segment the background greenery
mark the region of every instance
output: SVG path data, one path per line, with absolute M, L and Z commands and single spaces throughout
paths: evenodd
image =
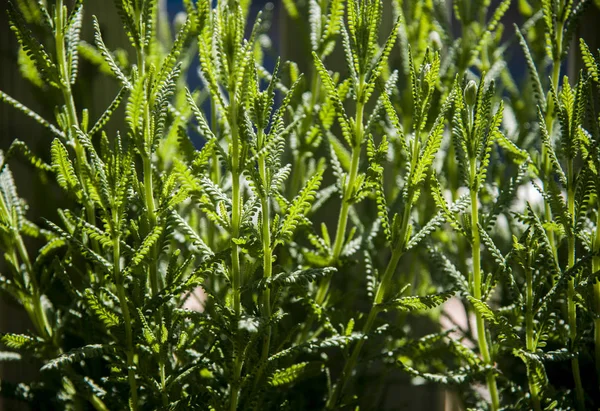
M 7 169 L 3 169 L 3 293 L 10 309 L 27 313 L 24 319 L 3 325 L 3 394 L 36 409 L 117 409 L 132 408 L 313 409 L 359 406 L 363 409 L 457 407 L 499 408 L 493 392 L 507 409 L 594 408 L 599 401 L 594 349 L 597 253 L 597 61 L 577 39 L 583 35 L 594 51 L 593 3 L 556 1 L 454 2 L 423 1 L 357 2 L 355 26 L 348 21 L 354 2 L 326 1 L 284 3 L 265 7 L 262 22 L 251 37 L 258 5 L 223 0 L 213 15 L 207 2 L 185 2 L 188 24 L 146 1 L 76 2 L 59 15 L 54 2 L 15 1 L 10 25 L 3 14 L 3 100 L 14 106 L 2 108 L 2 135 L 6 150 L 16 136 L 27 143 L 7 151 L 20 196 L 29 204 L 28 212 L 14 194 Z M 38 128 L 8 96 L 15 97 L 56 126 Z M 202 284 L 202 313 L 185 310 L 188 293 Z M 78 6 L 83 5 L 81 45 L 72 31 Z M 106 52 L 94 37 L 92 14 L 97 15 Z M 59 73 L 54 74 L 33 39 L 42 43 Z M 437 307 L 451 296 L 459 315 Z M 278 81 L 271 80 L 278 54 L 282 56 Z M 119 91 L 123 102 L 106 111 Z M 78 71 L 73 70 L 74 49 L 79 51 Z M 10 26 L 22 37 L 20 50 Z M 63 81 L 77 71 L 76 82 Z M 459 327 L 451 333 L 440 324 Z M 201 74 L 196 71 L 199 49 Z

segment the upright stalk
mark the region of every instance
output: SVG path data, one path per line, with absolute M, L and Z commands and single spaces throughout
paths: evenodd
M 56 19 L 55 23 L 56 29 L 55 42 L 57 59 L 61 80 L 59 83 L 61 92 L 66 108 L 67 129 L 65 134 L 68 138 L 74 127 L 79 128 L 79 122 L 70 82 L 70 77 L 65 48 L 64 26 L 65 18 L 63 0 L 56 0 Z M 73 137 L 69 140 L 71 141 L 75 150 L 76 158 L 75 166 L 78 176 L 83 175 L 82 167 L 87 166 L 87 161 L 84 149 L 77 138 Z M 95 226 L 95 204 L 84 195 L 86 214 L 89 223 Z M 99 247 L 96 240 L 91 240 L 92 247 L 95 252 L 99 253 Z M 84 184 L 82 184 L 83 193 L 87 195 L 87 190 Z
M 368 335 L 371 331 L 377 316 L 381 309 L 380 306 L 389 290 L 399 261 L 404 253 L 408 239 L 407 237 L 411 213 L 416 191 L 416 187 L 409 185 L 407 197 L 402 216 L 401 225 L 397 243 L 392 245 L 392 254 L 381 280 L 378 285 L 372 307 L 362 330 L 364 336 Z M 345 364 L 340 378 L 326 404 L 326 409 L 335 409 L 347 385 L 358 360 L 365 341 L 363 336 L 356 344 L 350 356 Z M 357 145 L 358 149 L 353 151 L 353 155 L 350 176 L 356 178 L 356 174 L 364 130 L 362 123 L 364 104 L 361 98 L 361 94 L 365 78 L 361 76 L 357 104 L 356 124 L 357 128 L 356 137 L 361 143 Z M 411 175 L 416 168 L 421 147 L 421 123 L 414 125 L 415 135 L 413 141 L 411 157 Z M 353 187 L 354 180 L 350 179 L 353 184 L 346 187 Z M 422 106 L 426 107 L 426 100 Z M 356 161 L 354 156 L 357 151 Z M 338 237 L 340 232 L 338 225 Z
M 471 177 L 470 182 L 471 188 L 470 192 L 471 200 L 471 215 L 472 217 L 471 232 L 473 244 L 472 249 L 473 273 L 473 295 L 475 299 L 481 300 L 482 296 L 481 291 L 482 282 L 481 269 L 481 245 L 478 224 L 479 220 L 478 199 L 478 191 L 475 186 L 476 182 L 476 158 L 470 159 Z M 487 340 L 484 319 L 479 311 L 475 309 L 478 344 L 484 363 L 488 365 L 493 365 Z M 493 372 L 489 372 L 486 377 L 489 392 L 491 399 L 491 407 L 492 411 L 498 410 L 500 405 L 495 375 Z
M 12 233 L 16 251 L 13 248 L 12 257 L 15 267 L 20 267 L 19 258 L 25 267 L 26 272 L 29 274 L 29 278 L 31 282 L 32 293 L 31 298 L 31 305 L 27 304 L 26 308 L 38 332 L 45 338 L 52 340 L 53 336 L 53 331 L 49 323 L 45 312 L 41 306 L 40 291 L 36 276 L 33 273 L 33 269 L 30 258 L 21 235 L 17 228 L 12 228 Z M 2 194 L 0 194 L 0 215 L 4 215 L 9 220 L 13 214 L 8 207 Z M 13 224 L 7 224 L 11 227 L 15 227 Z
M 363 122 L 364 112 L 364 102 L 362 98 L 362 92 L 364 84 L 364 76 L 359 83 L 355 120 L 356 124 L 354 145 L 352 148 L 352 156 L 349 176 L 346 182 L 338 222 L 336 236 L 333 248 L 333 261 L 337 261 L 341 253 L 345 238 L 348 216 L 353 188 L 357 178 L 364 132 L 364 126 Z
M 352 148 L 352 155 L 350 169 L 350 174 L 344 184 L 341 207 L 339 216 L 331 261 L 334 264 L 338 261 L 342 251 L 345 237 L 351 198 L 351 191 L 356 181 L 360 159 L 362 143 L 364 136 L 364 127 L 363 123 L 364 111 L 364 103 L 361 97 L 365 79 L 362 75 L 359 80 L 358 96 L 356 107 L 354 144 Z M 331 273 L 320 280 L 315 298 L 315 302 L 320 306 L 324 303 L 328 294 L 331 282 Z M 305 341 L 314 321 L 314 317 L 310 317 L 305 324 L 301 339 L 301 341 Z M 318 88 L 318 81 L 315 70 L 312 84 L 313 92 L 313 101 L 316 105 L 316 95 Z M 296 170 L 297 175 L 300 170 Z
M 212 167 L 211 172 L 211 176 L 212 180 L 216 185 L 220 185 L 221 175 L 221 166 L 216 152 L 214 152 L 211 157 L 211 165 Z M 208 230 L 208 239 L 207 243 L 212 247 L 216 248 L 217 225 L 209 220 L 207 222 Z M 215 102 L 211 100 L 210 104 L 211 112 L 211 126 L 216 135 L 218 135 L 218 129 L 217 108 Z
M 391 257 L 389 261 L 381 281 L 378 285 L 373 304 L 361 332 L 365 336 L 370 333 L 380 309 L 380 305 L 384 300 L 386 294 L 390 287 L 392 279 L 400 259 L 404 253 L 406 235 L 411 211 L 412 200 L 414 197 L 414 192 L 412 189 L 409 194 L 409 199 L 403 213 L 402 222 L 399 239 L 397 246 L 393 248 Z M 357 342 L 352 351 L 351 355 L 345 363 L 342 373 L 331 395 L 327 400 L 326 407 L 329 410 L 335 409 L 347 385 L 358 360 L 365 341 L 364 337 Z
M 62 355 L 63 351 L 59 345 L 54 331 L 41 304 L 41 290 L 33 271 L 33 266 L 22 237 L 18 230 L 12 228 L 13 239 L 15 243 L 15 247 L 11 251 L 6 253 L 7 259 L 11 259 L 14 266 L 20 267 L 19 259 L 23 265 L 31 282 L 31 287 L 32 291 L 29 300 L 23 301 L 24 307 L 31 321 L 39 334 L 56 349 L 56 355 Z M 107 411 L 108 409 L 101 399 L 94 394 L 90 394 L 87 398 L 97 411 Z M 0 194 L 0 214 L 9 219 L 12 214 L 9 209 L 2 194 Z M 73 390 L 73 384 L 67 377 L 63 377 L 63 387 L 68 391 Z M 14 228 L 14 223 L 8 225 Z
M 235 86 L 232 86 L 230 92 L 231 100 L 229 109 L 231 134 L 232 154 L 232 211 L 232 238 L 236 240 L 239 236 L 239 232 L 242 210 L 240 181 L 241 173 L 239 161 L 240 153 L 240 145 L 237 124 L 237 107 L 235 97 Z M 239 248 L 235 241 L 232 241 L 231 246 L 232 270 L 231 281 L 232 279 L 233 303 L 235 316 L 239 317 L 241 313 L 240 297 L 241 285 L 241 276 L 239 252 Z M 230 411 L 235 411 L 238 405 L 241 373 L 243 361 L 234 344 L 233 355 L 233 379 L 230 384 L 231 386 L 231 394 Z
M 594 320 L 595 355 L 597 376 L 600 382 L 600 281 L 597 276 L 593 287 L 594 299 L 594 308 L 597 316 Z M 592 272 L 597 273 L 600 269 L 600 256 L 597 254 L 600 253 L 600 196 L 597 196 L 598 207 L 597 210 L 596 233 L 594 244 L 594 249 L 595 255 L 592 260 Z
M 530 258 L 529 263 L 525 269 L 526 281 L 526 349 L 531 353 L 535 353 L 536 349 L 536 346 L 534 338 L 534 323 L 533 300 L 533 274 L 531 269 L 532 263 Z M 542 411 L 537 384 L 533 383 L 531 376 L 529 376 L 529 388 L 534 411 Z
M 150 126 L 150 117 L 149 102 L 146 102 L 144 109 L 144 116 L 142 137 L 149 148 L 141 154 L 142 159 L 144 186 L 144 194 L 146 206 L 146 210 L 149 224 L 148 230 L 149 234 L 157 224 L 157 218 L 155 201 L 154 196 L 152 167 L 152 140 Z M 152 259 L 148 267 L 152 295 L 156 296 L 162 287 L 161 280 L 158 271 L 158 250 L 156 245 L 153 245 L 150 252 Z M 168 406 L 168 397 L 165 390 L 166 386 L 166 375 L 165 364 L 163 360 L 163 355 L 159 355 L 158 358 L 159 371 L 161 383 L 161 398 L 164 407 Z M 143 79 L 146 73 L 145 54 L 145 47 L 143 43 L 136 50 L 137 63 L 139 70 L 140 78 Z M 158 331 L 158 338 L 162 341 L 162 307 L 160 307 L 156 314 L 156 323 Z M 137 19 L 143 24 L 140 24 L 141 30 L 140 38 L 144 38 L 146 26 L 142 20 L 142 13 L 140 9 L 137 12 Z
M 149 232 L 156 226 L 157 220 L 153 190 L 152 169 L 151 159 L 150 159 L 149 155 L 143 154 L 142 158 L 144 185 L 144 193 L 148 219 L 149 223 Z M 152 295 L 156 295 L 159 291 L 157 264 L 150 264 L 149 266 Z M 156 247 L 153 247 L 152 252 L 156 260 Z
M 152 155 L 150 147 L 148 151 L 141 154 L 143 168 L 144 190 L 144 194 L 149 225 L 148 232 L 157 224 L 156 209 L 154 195 L 152 173 Z M 149 104 L 148 101 L 144 108 L 144 116 L 143 129 L 141 138 L 146 139 L 145 143 L 151 145 L 150 136 L 150 119 Z M 146 73 L 145 54 L 144 46 L 142 45 L 136 49 L 136 54 L 137 64 L 139 71 L 140 79 L 144 77 Z M 155 295 L 159 292 L 159 283 L 156 263 L 149 266 L 150 274 L 150 279 L 152 294 Z M 156 260 L 156 247 L 153 247 L 151 252 Z M 139 11 L 137 16 L 139 21 L 141 18 L 141 11 Z M 142 23 L 141 27 L 146 27 Z M 140 34 L 143 37 L 145 33 Z
M 573 158 L 567 158 L 567 193 L 568 209 L 571 219 L 571 230 L 568 231 L 568 264 L 567 269 L 573 268 L 575 261 L 575 235 L 573 231 L 575 228 L 575 204 L 574 181 Z M 572 345 L 574 345 L 577 337 L 577 318 L 576 305 L 574 300 L 575 296 L 575 279 L 572 275 L 568 282 L 567 299 L 567 304 L 569 331 L 569 335 Z M 573 377 L 574 378 L 576 395 L 578 407 L 581 410 L 585 409 L 585 398 L 580 373 L 579 359 L 578 356 L 574 356 L 571 361 Z
M 267 173 L 266 160 L 264 155 L 261 155 L 258 160 L 260 178 L 264 186 L 265 192 L 261 199 L 262 219 L 262 234 L 263 256 L 263 279 L 269 279 L 272 275 L 272 254 L 271 245 L 270 222 L 270 213 L 269 194 L 270 182 Z M 266 321 L 270 320 L 271 314 L 270 288 L 266 287 L 262 296 L 262 314 Z M 268 328 L 263 339 L 262 361 L 266 361 L 268 357 L 270 345 L 271 333 L 271 327 Z M 260 146 L 264 146 L 264 131 L 259 128 L 257 140 L 261 142 Z
M 553 59 L 552 76 L 551 80 L 554 92 L 558 94 L 558 89 L 560 74 L 563 36 L 565 21 L 557 20 L 555 44 L 556 52 Z M 574 301 L 575 293 L 575 279 L 569 279 L 567 294 L 567 308 L 570 339 L 573 344 L 577 335 L 576 320 L 576 306 Z M 585 409 L 584 393 L 581 380 L 579 363 L 577 355 L 571 361 L 578 408 Z M 574 177 L 573 170 L 573 159 L 567 159 L 568 201 L 568 208 L 571 216 L 574 220 L 574 201 L 573 182 Z M 552 99 L 548 97 L 545 122 L 549 137 L 552 137 L 554 117 L 554 105 Z M 573 267 L 575 260 L 575 238 L 571 232 L 568 239 L 568 268 Z M 542 148 L 542 155 L 544 166 L 545 177 L 549 179 L 550 167 L 550 162 L 546 149 Z M 554 233 L 550 232 L 548 236 L 554 255 L 555 260 L 558 264 L 558 248 L 555 241 Z M 547 221 L 552 221 L 550 205 L 546 200 L 545 205 L 545 213 Z M 558 8 L 566 7 L 565 3 L 561 1 Z M 574 228 L 574 221 L 572 221 L 571 227 Z
M 151 158 L 147 155 L 143 155 L 142 159 L 143 167 L 143 172 L 145 195 L 145 199 L 149 224 L 149 233 L 157 225 L 157 218 L 153 191 L 152 170 Z M 151 249 L 152 260 L 149 264 L 149 273 L 152 295 L 156 296 L 163 287 L 161 283 L 158 271 L 158 250 L 156 245 L 153 245 Z M 161 398 L 164 407 L 168 406 L 168 397 L 165 390 L 166 386 L 166 374 L 165 363 L 163 359 L 163 355 L 159 355 L 158 358 L 159 371 L 161 383 Z M 159 307 L 156 316 L 156 320 L 159 339 L 162 340 L 162 336 L 163 330 L 161 324 L 163 316 L 163 308 Z M 164 348 L 161 345 L 161 350 Z
M 118 228 L 118 214 L 113 210 L 113 223 L 116 225 L 113 228 L 113 267 L 119 301 L 125 326 L 127 357 L 127 365 L 131 399 L 131 404 L 133 411 L 138 410 L 137 384 L 135 377 L 135 364 L 132 331 L 130 326 L 131 320 L 129 309 L 125 293 L 124 282 L 120 267 L 120 232 Z
M 350 173 L 344 184 L 342 200 L 340 212 L 338 219 L 337 229 L 332 252 L 332 263 L 336 263 L 339 259 L 343 248 L 345 237 L 349 211 L 351 203 L 352 190 L 356 182 L 360 162 L 361 150 L 364 137 L 364 125 L 363 123 L 365 103 L 363 99 L 363 92 L 365 80 L 365 76 L 361 75 L 359 81 L 357 96 L 354 137 L 350 169 Z M 331 280 L 331 276 L 329 275 L 321 280 L 316 297 L 316 303 L 321 306 L 325 300 L 329 290 Z
M 554 119 L 554 104 L 552 98 L 547 98 L 547 107 L 545 119 L 546 127 L 549 138 L 551 138 L 553 129 Z M 558 93 L 558 86 L 559 82 L 561 61 L 558 59 L 553 60 L 552 75 L 551 79 L 553 90 Z M 546 147 L 542 144 L 542 157 L 544 174 L 547 179 L 551 171 L 551 165 L 549 156 Z M 548 237 L 555 261 L 558 263 L 558 249 L 555 238 L 554 232 L 549 232 Z M 546 201 L 544 204 L 544 212 L 547 221 L 552 221 L 552 214 L 550 204 Z M 562 40 L 563 23 L 559 23 L 557 28 L 560 41 L 556 43 L 559 50 L 559 56 Z
M 241 172 L 239 164 L 240 148 L 240 144 L 238 134 L 237 121 L 237 117 L 236 113 L 237 109 L 235 98 L 232 98 L 230 109 L 230 122 L 232 150 L 232 209 L 232 238 L 238 239 L 241 217 L 241 195 L 240 182 Z M 241 279 L 239 253 L 239 246 L 232 240 L 232 277 L 233 299 L 234 311 L 238 316 L 240 313 L 240 293 Z
M 61 79 L 60 86 L 61 90 L 67 110 L 67 116 L 69 128 L 68 132 L 71 131 L 71 127 L 79 125 L 78 119 L 73 98 L 70 82 L 70 77 L 65 50 L 63 24 L 65 20 L 64 11 L 63 0 L 56 0 L 56 36 L 55 38 L 57 59 L 58 61 Z M 76 146 L 82 147 L 78 143 L 77 139 L 74 139 Z

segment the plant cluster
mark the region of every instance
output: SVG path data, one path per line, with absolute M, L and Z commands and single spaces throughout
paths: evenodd
M 270 63 L 274 54 L 269 37 L 271 8 L 251 18 L 251 0 L 182 0 L 186 13 L 172 28 L 158 0 L 113 0 L 129 43 L 117 51 L 105 44 L 99 22 L 92 17 L 93 43 L 81 39 L 85 0 L 9 0 L 7 13 L 18 44 L 18 67 L 37 93 L 53 96 L 55 118 L 44 118 L 0 90 L 0 100 L 44 126 L 44 152 L 38 153 L 17 139 L 0 158 L 0 245 L 4 258 L 0 287 L 3 298 L 23 308 L 32 323 L 28 334 L 1 332 L 1 361 L 21 361 L 40 370 L 34 381 L 1 381 L 1 395 L 44 409 L 211 409 L 216 410 L 385 409 L 385 393 L 395 383 L 386 377 L 397 373 L 406 384 L 433 383 L 455 393 L 464 408 L 493 410 L 596 409 L 600 399 L 600 57 L 574 36 L 579 19 L 591 2 L 567 0 L 520 0 L 517 5 L 524 24 L 512 28 L 502 23 L 511 2 L 459 0 L 449 9 L 445 1 L 317 0 L 282 1 L 282 10 L 307 40 L 296 52 L 303 61 Z M 39 189 L 61 199 L 59 211 L 40 209 L 44 218 L 30 219 L 26 200 L 20 197 L 8 164 L 23 160 L 40 173 Z M 81 61 L 112 79 L 119 89 L 112 103 L 94 120 L 77 95 Z M 564 64 L 573 43 L 584 64 L 575 77 L 563 76 Z M 521 81 L 510 72 L 510 56 L 525 57 L 529 76 Z M 188 90 L 186 79 L 197 57 L 202 87 Z M 449 300 L 465 310 L 464 325 L 444 307 Z M 300 73 L 300 64 L 310 61 L 308 73 Z

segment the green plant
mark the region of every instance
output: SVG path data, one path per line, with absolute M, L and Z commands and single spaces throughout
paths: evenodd
M 28 334 L 1 332 L 2 361 L 20 360 L 41 370 L 34 381 L 1 381 L 2 394 L 41 409 L 398 409 L 384 395 L 393 384 L 410 385 L 422 381 L 455 392 L 465 409 L 590 409 L 600 404 L 600 227 L 600 110 L 600 60 L 581 39 L 582 69 L 575 81 L 560 72 L 586 1 L 519 1 L 523 25 L 506 34 L 503 18 L 511 3 L 456 1 L 451 11 L 442 1 L 316 0 L 281 2 L 287 18 L 307 37 L 306 47 L 296 49 L 298 63 L 275 60 L 268 40 L 271 6 L 252 19 L 250 0 L 182 0 L 186 17 L 172 27 L 158 0 L 114 0 L 128 43 L 116 50 L 105 44 L 98 19 L 90 18 L 94 45 L 81 39 L 86 1 L 9 1 L 9 21 L 18 41 L 18 68 L 36 92 L 56 103 L 54 120 L 46 119 L 0 90 L 1 100 L 45 127 L 43 153 L 16 139 L 0 158 L 0 247 L 4 254 L 1 296 L 22 308 L 32 323 Z M 58 212 L 40 206 L 41 219 L 32 217 L 8 166 L 17 161 L 26 161 L 39 176 L 38 187 L 59 205 Z M 96 76 L 110 77 L 117 97 L 93 122 L 81 99 L 82 63 Z M 524 53 L 529 76 L 521 81 L 511 74 L 509 53 Z M 186 80 L 197 55 L 201 88 L 190 90 Z M 465 309 L 464 326 L 448 308 L 448 300 Z M 302 75 L 298 65 L 309 61 L 309 71 Z M 453 17 L 461 30 L 450 30 Z

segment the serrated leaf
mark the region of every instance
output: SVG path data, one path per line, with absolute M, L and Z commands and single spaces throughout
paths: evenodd
M 457 292 L 453 290 L 442 292 L 442 293 L 423 296 L 411 296 L 398 298 L 386 303 L 379 305 L 383 309 L 394 308 L 404 312 L 421 311 L 431 309 L 441 305 L 453 296 Z
M 66 148 L 59 139 L 55 138 L 52 143 L 51 148 L 52 166 L 54 170 L 58 184 L 66 191 L 79 197 L 81 196 L 80 187 L 80 183 Z
M 119 317 L 114 313 L 110 311 L 106 308 L 103 305 L 94 294 L 92 290 L 89 288 L 85 290 L 85 297 L 87 304 L 90 309 L 99 320 L 108 328 L 110 328 L 119 325 Z

